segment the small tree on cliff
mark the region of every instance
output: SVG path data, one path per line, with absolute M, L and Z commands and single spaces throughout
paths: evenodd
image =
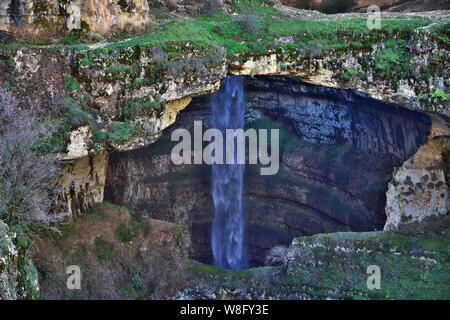
M 41 110 L 32 105 L 28 108 L 21 107 L 14 95 L 0 86 L 0 218 L 10 225 L 16 225 L 27 226 L 35 224 L 53 228 L 53 223 L 59 221 L 64 214 L 51 214 L 53 186 L 58 176 L 58 167 L 51 155 L 41 155 L 35 147 L 38 140 L 46 137 L 52 131 L 40 120 Z

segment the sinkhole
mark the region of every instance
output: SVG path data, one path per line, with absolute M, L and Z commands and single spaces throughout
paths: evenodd
M 385 220 L 386 191 L 394 170 L 415 153 L 420 146 L 425 143 L 430 132 L 431 121 L 428 115 L 374 100 L 355 92 L 312 85 L 293 78 L 277 76 L 258 76 L 254 77 L 228 77 L 222 84 L 221 90 L 213 96 L 195 97 L 187 108 L 180 112 L 175 123 L 165 130 L 157 142 L 144 149 L 121 153 L 114 153 L 110 155 L 105 191 L 105 200 L 128 207 L 134 215 L 175 222 L 181 222 L 189 228 L 191 235 L 190 256 L 195 260 L 234 269 L 263 265 L 267 251 L 278 245 L 289 245 L 293 238 L 303 235 L 344 231 L 365 231 L 382 230 Z M 260 175 L 262 164 L 228 165 L 187 164 L 175 165 L 171 160 L 171 151 L 178 142 L 170 140 L 173 131 L 182 128 L 194 134 L 194 121 L 202 121 L 204 129 L 216 128 L 222 130 L 228 126 L 259 129 L 279 129 L 279 169 L 276 175 Z M 221 199 L 226 194 L 228 199 Z

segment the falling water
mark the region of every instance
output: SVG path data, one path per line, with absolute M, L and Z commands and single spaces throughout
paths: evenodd
M 236 164 L 236 154 L 234 154 L 235 164 L 213 164 L 212 169 L 212 192 L 215 210 L 212 232 L 212 248 L 214 259 L 214 264 L 217 266 L 234 270 L 240 270 L 246 267 L 244 256 L 244 228 L 245 224 L 242 207 L 242 199 L 243 177 L 245 165 Z M 245 107 L 243 85 L 243 78 L 236 76 L 228 76 L 224 81 L 219 92 L 213 95 L 211 99 L 212 113 L 211 126 L 221 131 L 225 138 L 225 129 L 236 129 L 243 128 L 244 124 L 244 115 Z M 224 163 L 226 154 L 224 151 Z M 234 149 L 236 150 L 236 140 Z

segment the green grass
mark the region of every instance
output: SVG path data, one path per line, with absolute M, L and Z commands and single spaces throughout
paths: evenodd
M 329 66 L 342 81 L 356 82 L 366 76 L 363 70 L 374 67 L 374 77 L 387 79 L 394 89 L 398 87 L 400 79 L 410 78 L 413 66 L 407 44 L 411 37 L 420 37 L 414 30 L 432 23 L 432 19 L 417 18 L 389 20 L 383 19 L 381 30 L 368 30 L 366 19 L 354 18 L 341 18 L 329 21 L 298 20 L 287 17 L 260 1 L 242 1 L 234 3 L 234 10 L 242 14 L 239 18 L 223 13 L 210 16 L 202 15 L 171 18 L 159 24 L 155 24 L 146 32 L 133 38 L 110 43 L 103 47 L 90 50 L 78 34 L 69 34 L 52 49 L 59 54 L 68 54 L 68 50 L 74 51 L 75 62 L 72 68 L 72 75 L 64 78 L 67 94 L 75 96 L 82 92 L 92 92 L 92 80 L 87 74 L 99 71 L 100 81 L 111 83 L 123 82 L 127 89 L 134 90 L 160 83 L 164 74 L 187 74 L 186 82 L 198 80 L 202 68 L 214 68 L 228 61 L 241 60 L 266 55 L 269 51 L 279 54 L 280 68 L 307 70 L 320 68 L 313 60 L 333 53 L 354 50 L 363 52 L 362 70 L 342 70 L 338 62 Z M 138 117 L 162 112 L 162 106 L 156 96 L 151 99 L 137 99 L 124 102 L 121 106 L 121 114 L 116 117 L 117 122 L 101 130 L 94 130 L 92 141 L 96 150 L 106 143 L 123 144 L 143 132 L 141 127 L 131 122 Z M 85 101 L 73 102 L 73 108 L 58 117 L 62 124 L 60 130 L 38 144 L 43 153 L 63 151 L 68 139 L 68 132 L 75 127 L 85 124 L 93 125 L 93 119 L 102 116 L 97 110 L 85 108 Z M 429 27 L 430 34 L 429 41 L 441 45 L 448 45 L 450 29 L 448 22 L 438 22 Z M 34 46 L 34 44 L 13 43 L 8 45 L 0 45 L 0 51 L 10 73 L 14 73 L 15 65 L 12 53 L 20 46 Z M 445 68 L 445 62 L 434 58 L 432 67 L 422 69 L 422 78 L 427 81 L 430 75 L 441 74 Z M 447 92 L 437 90 L 424 96 L 431 104 L 449 100 Z M 154 51 L 161 51 L 162 60 L 143 66 L 138 58 L 143 54 L 153 56 Z M 373 57 L 369 55 L 373 45 L 386 46 Z M 281 44 L 276 41 L 279 37 L 293 37 L 293 43 Z M 284 131 L 280 133 L 287 140 L 285 145 L 295 144 Z M 71 118 L 80 119 L 74 123 Z M 229 70 L 234 67 L 229 62 Z
M 106 241 L 106 240 L 100 237 L 97 237 L 94 243 L 95 252 L 97 256 L 97 258 L 101 261 L 109 261 L 113 258 L 115 250 L 110 243 Z
M 354 47 L 369 49 L 371 44 L 394 38 L 394 35 L 398 35 L 402 38 L 409 38 L 411 32 L 416 29 L 430 24 L 433 20 L 415 18 L 404 20 L 400 19 L 390 20 L 384 20 L 381 30 L 368 30 L 366 19 L 342 19 L 335 21 L 327 21 L 293 20 L 276 13 L 272 8 L 251 6 L 247 11 L 252 13 L 248 23 L 222 13 L 212 17 L 198 16 L 189 18 L 173 20 L 161 25 L 152 27 L 146 33 L 127 41 L 109 44 L 104 48 L 111 50 L 123 47 L 142 46 L 164 45 L 175 42 L 191 42 L 194 47 L 201 46 L 205 42 L 209 45 L 214 44 L 225 48 L 229 57 L 234 57 L 237 53 L 241 56 L 263 54 L 269 50 L 281 47 L 305 47 L 309 43 L 322 43 L 324 51 L 345 48 L 342 40 L 353 39 Z M 290 45 L 276 45 L 274 42 L 276 38 L 291 36 L 295 39 L 295 43 Z M 436 31 L 436 35 L 442 42 L 444 38 Z M 440 23 L 432 29 L 442 28 Z
M 135 232 L 132 227 L 124 223 L 122 223 L 116 228 L 115 233 L 121 242 L 129 242 L 136 236 Z
M 277 267 L 267 267 L 253 268 L 240 271 L 233 271 L 187 261 L 187 271 L 207 287 L 224 288 L 232 292 L 237 288 L 244 289 L 248 292 L 283 297 L 297 294 L 315 299 L 438 299 L 448 299 L 450 295 L 450 281 L 449 246 L 448 239 L 439 235 L 425 237 L 385 232 L 341 232 L 329 234 L 319 234 L 309 237 L 301 237 L 292 248 L 297 247 L 301 253 L 297 257 L 293 256 L 288 265 Z M 379 265 L 381 272 L 381 290 L 369 290 L 365 284 L 369 276 L 366 272 L 368 265 Z
M 94 133 L 92 137 L 92 141 L 97 144 L 101 144 L 107 142 L 117 144 L 122 144 L 126 143 L 131 139 L 144 131 L 140 125 L 134 124 L 128 121 L 124 122 L 116 122 L 111 124 L 107 127 L 106 131 L 98 130 L 94 131 Z
M 51 115 L 52 119 L 48 119 L 50 123 L 55 122 L 59 124 L 57 130 L 49 137 L 43 137 L 37 142 L 35 147 L 43 154 L 47 154 L 53 152 L 62 152 L 69 140 L 68 132 L 83 125 L 90 125 L 94 124 L 95 114 L 94 110 L 87 108 L 83 100 L 76 100 L 70 97 L 65 97 L 57 102 L 57 114 Z M 70 86 L 73 89 L 79 88 L 79 83 L 70 77 L 66 77 L 66 85 Z
M 124 243 L 129 242 L 136 237 L 139 231 L 142 232 L 143 236 L 146 237 L 150 234 L 150 225 L 149 221 L 144 218 L 140 218 L 136 219 L 134 218 L 129 224 L 124 223 L 120 224 L 115 230 L 115 234 L 120 241 Z
M 339 290 L 331 296 L 342 298 L 401 299 L 437 299 L 448 298 L 450 294 L 448 287 L 450 277 L 449 260 L 448 254 L 449 250 L 448 240 L 437 235 L 431 238 L 425 238 L 415 235 L 376 232 L 374 233 L 340 233 L 301 238 L 297 246 L 301 249 L 307 245 L 313 245 L 312 249 L 307 249 L 297 265 L 291 269 L 288 278 L 291 285 L 297 287 L 308 286 L 316 295 L 329 296 L 332 291 Z M 381 290 L 369 290 L 366 286 L 367 275 L 365 273 L 367 267 L 374 264 L 381 268 Z M 336 247 L 347 248 L 346 252 L 334 251 Z M 321 244 L 315 248 L 313 244 Z

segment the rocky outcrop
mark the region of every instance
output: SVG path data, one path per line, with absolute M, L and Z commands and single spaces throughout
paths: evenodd
M 253 265 L 261 263 L 269 249 L 278 244 L 289 244 L 294 236 L 346 230 L 363 231 L 382 229 L 384 222 L 385 193 L 395 165 L 399 165 L 413 155 L 421 144 L 426 143 L 431 123 L 427 116 L 407 110 L 398 111 L 394 108 L 349 92 L 314 86 L 292 79 L 281 77 L 257 77 L 245 79 L 246 103 L 246 123 L 249 128 L 281 128 L 281 169 L 277 175 L 265 177 L 259 175 L 259 166 L 248 165 L 245 172 L 244 199 L 246 213 L 248 217 L 247 233 L 250 257 Z M 190 228 L 192 235 L 192 256 L 200 261 L 211 262 L 210 232 L 214 208 L 210 192 L 211 178 L 210 167 L 205 165 L 174 165 L 170 159 L 171 148 L 177 143 L 170 141 L 171 132 L 179 127 L 193 131 L 193 120 L 202 120 L 205 130 L 209 126 L 210 106 L 208 97 L 193 98 L 189 107 L 181 112 L 176 123 L 165 131 L 159 141 L 146 149 L 125 153 L 111 153 L 104 197 L 109 201 L 130 207 L 134 214 L 170 221 L 181 221 Z
M 151 23 L 147 0 L 90 0 L 86 1 L 78 0 L 0 0 L 0 29 L 5 30 L 13 34 L 17 39 L 22 40 L 58 38 L 62 34 L 69 33 L 69 25 L 75 27 L 74 32 L 81 32 L 92 37 L 100 35 L 107 36 L 121 32 L 134 32 L 146 30 Z
M 403 0 L 401 1 L 394 1 L 393 6 L 389 7 L 387 11 L 392 12 L 416 12 L 436 10 L 450 10 L 450 3 L 445 0 Z
M 60 207 L 61 211 L 66 212 L 71 216 L 77 216 L 103 201 L 104 189 L 108 164 L 108 160 L 109 154 L 105 152 L 97 155 L 87 156 L 73 160 L 66 160 L 62 162 L 62 177 L 58 182 L 55 188 L 57 189 L 56 206 Z
M 448 230 L 443 233 L 426 236 L 401 234 L 388 232 L 376 232 L 319 234 L 311 237 L 301 237 L 294 239 L 288 248 L 278 247 L 275 253 L 271 253 L 271 257 L 278 261 L 278 265 L 249 269 L 237 272 L 191 262 L 187 269 L 191 279 L 189 286 L 178 292 L 173 299 L 203 299 L 252 300 L 259 299 L 318 300 L 341 299 L 345 300 L 388 299 L 402 300 L 407 299 L 421 299 L 426 300 L 447 299 L 450 293 L 446 281 L 450 272 L 448 254 L 449 247 Z M 380 282 L 374 281 L 378 271 Z
M 341 233 L 326 235 L 319 235 L 312 237 L 301 237 L 294 240 L 286 253 L 285 265 L 287 269 L 288 278 L 297 285 L 309 287 L 312 293 L 319 291 L 323 297 L 345 298 L 358 296 L 362 298 L 395 299 L 430 299 L 434 296 L 447 297 L 449 291 L 440 285 L 438 279 L 449 272 L 448 257 L 444 253 L 448 248 L 448 233 L 424 238 L 419 238 L 415 236 L 406 237 L 395 233 L 379 232 L 369 233 Z M 367 283 L 373 283 L 369 276 L 375 273 L 369 266 L 379 267 L 381 277 L 379 289 L 370 288 Z M 428 277 L 424 277 L 430 270 L 434 270 L 433 274 Z M 319 277 L 322 271 L 328 277 Z M 409 281 L 406 286 L 404 282 L 405 278 Z M 334 280 L 341 285 L 335 285 Z M 333 279 L 330 284 L 329 279 Z
M 232 63 L 230 73 L 238 75 L 285 75 L 294 76 L 310 83 L 328 87 L 350 89 L 367 94 L 368 97 L 414 109 L 424 111 L 430 111 L 442 114 L 449 115 L 448 101 L 441 101 L 438 105 L 434 105 L 431 92 L 429 97 L 418 92 L 441 90 L 447 91 L 449 75 L 448 70 L 444 68 L 442 74 L 426 75 L 427 80 L 422 80 L 422 74 L 436 56 L 440 56 L 444 60 L 450 57 L 447 49 L 425 44 L 429 37 L 429 28 L 417 29 L 417 35 L 413 37 L 408 45 L 412 53 L 411 62 L 414 67 L 412 77 L 408 80 L 381 80 L 379 74 L 381 66 L 379 59 L 386 53 L 391 54 L 393 49 L 385 46 L 373 46 L 365 53 L 358 53 L 352 50 L 344 52 L 336 52 L 332 55 L 308 58 L 308 62 L 301 56 L 287 52 Z M 321 56 L 323 49 L 319 47 L 310 49 L 313 53 L 308 54 Z
M 416 232 L 419 230 L 424 231 L 438 231 L 447 228 L 449 224 L 450 206 L 448 172 L 446 178 L 447 165 L 444 160 L 449 151 L 449 143 L 448 139 L 438 139 L 432 141 L 431 143 L 420 148 L 418 152 L 410 159 L 403 164 L 399 169 L 395 171 L 393 179 L 389 184 L 389 188 L 387 192 L 386 214 L 387 218 L 385 230 L 400 230 Z
M 297 7 L 303 9 L 319 8 L 320 9 L 334 8 L 339 12 L 349 11 L 348 10 L 361 12 L 366 11 L 368 7 L 375 5 L 379 7 L 382 10 L 401 12 L 420 12 L 425 11 L 449 9 L 449 3 L 445 0 L 356 0 L 352 3 L 349 1 L 347 5 L 339 5 L 339 1 L 331 0 L 282 0 L 281 2 L 285 5 Z
M 27 254 L 28 241 L 24 235 L 12 230 L 4 222 L 0 220 L 0 300 L 32 299 L 37 299 L 39 292 L 38 275 L 35 267 Z

